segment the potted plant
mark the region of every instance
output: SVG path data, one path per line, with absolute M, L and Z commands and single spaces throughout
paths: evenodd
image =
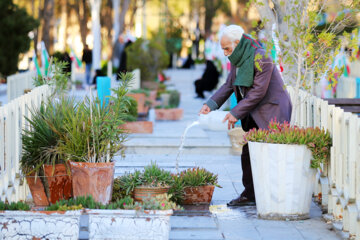
M 119 188 L 125 190 L 126 195 L 133 195 L 136 202 L 137 201 L 143 201 L 144 199 L 168 192 L 173 182 L 173 179 L 170 172 L 159 168 L 154 162 L 150 165 L 145 167 L 143 171 L 139 171 L 137 170 L 133 173 L 128 173 L 118 178 L 118 182 L 121 187 Z
M 79 225 L 81 213 L 80 208 L 64 209 L 37 211 L 30 211 L 30 206 L 23 202 L 19 202 L 8 204 L 0 201 L 0 221 L 1 237 L 4 239 L 13 239 L 15 235 L 25 239 L 78 239 L 79 235 Z
M 77 87 L 75 88 L 79 90 L 83 89 L 83 82 L 80 80 L 76 80 L 74 83 L 74 85 Z
M 139 115 L 145 115 L 148 113 L 149 107 L 149 102 L 147 102 L 148 99 L 150 95 L 150 91 L 143 89 L 134 89 L 136 90 L 132 90 L 126 95 L 136 100 L 137 104 L 137 111 Z
M 179 108 L 178 107 L 180 103 L 180 94 L 178 91 L 174 90 L 169 90 L 161 94 L 162 104 L 161 106 L 157 106 L 155 110 L 156 118 L 156 120 L 180 120 L 183 116 L 183 109 Z
M 123 129 L 128 133 L 152 133 L 153 131 L 153 123 L 150 121 L 137 121 L 138 117 L 137 106 L 137 101 L 133 98 L 129 96 L 127 96 L 127 101 L 129 112 L 125 119 L 124 119 L 126 123 L 123 124 L 119 127 Z
M 168 54 L 167 54 L 165 46 L 165 39 L 160 36 L 157 36 L 150 40 L 146 40 L 139 38 L 125 50 L 127 54 L 127 62 L 129 71 L 139 68 L 141 72 L 141 84 L 142 88 L 147 88 L 152 90 L 157 89 L 158 85 L 156 81 L 157 76 L 159 72 L 167 67 L 169 62 Z
M 68 114 L 64 126 L 65 132 L 59 133 L 61 141 L 56 147 L 56 152 L 63 154 L 71 169 L 73 191 L 74 197 L 80 196 L 91 195 L 99 202 L 106 204 L 111 200 L 111 194 L 114 172 L 114 163 L 112 160 L 114 155 L 123 150 L 123 143 L 127 136 L 126 132 L 118 126 L 124 123 L 129 114 L 129 108 L 128 99 L 126 96 L 129 82 L 132 78 L 131 74 L 121 74 L 121 80 L 118 88 L 113 90 L 114 96 L 110 97 L 111 104 L 102 104 L 98 98 L 86 98 L 83 102 L 79 103 L 76 109 Z
M 69 112 L 74 111 L 75 104 L 73 99 L 60 98 L 57 102 L 49 100 L 47 103 L 42 103 L 38 110 L 30 109 L 31 117 L 26 119 L 28 127 L 23 130 L 22 137 L 22 157 L 20 160 L 20 170 L 26 177 L 35 205 L 40 206 L 46 206 L 50 203 L 54 203 L 60 199 L 66 199 L 72 197 L 72 188 L 70 171 L 66 163 L 64 155 L 53 150 L 59 144 L 60 138 L 58 133 L 65 132 L 64 124 L 66 120 L 66 116 Z
M 246 139 L 249 144 L 250 155 L 258 216 L 267 219 L 277 219 L 281 220 L 290 219 L 305 219 L 309 217 L 309 213 L 315 180 L 316 168 L 321 169 L 321 164 L 326 164 L 330 156 L 331 138 L 329 133 L 317 128 L 309 128 L 303 129 L 295 126 L 291 126 L 286 122 L 279 124 L 276 120 L 270 122 L 268 130 L 264 129 L 253 129 L 246 134 Z
M 194 168 L 188 169 L 184 171 L 179 174 L 180 181 L 183 183 L 184 189 L 184 195 L 182 203 L 187 205 L 192 204 L 209 204 L 211 201 L 213 193 L 215 186 L 222 187 L 218 185 L 218 176 L 206 170 L 207 169 L 196 167 L 198 168 Z

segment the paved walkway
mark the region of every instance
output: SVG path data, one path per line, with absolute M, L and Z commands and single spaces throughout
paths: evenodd
M 197 166 L 203 167 L 219 175 L 219 184 L 224 188 L 216 188 L 210 207 L 195 207 L 182 212 L 175 213 L 171 220 L 172 229 L 170 235 L 171 240 L 189 240 L 202 239 L 213 240 L 224 239 L 239 240 L 272 239 L 276 240 L 283 239 L 339 239 L 330 226 L 323 221 L 320 208 L 313 204 L 311 210 L 311 219 L 303 221 L 275 221 L 261 220 L 256 217 L 256 206 L 227 208 L 226 203 L 240 194 L 244 188 L 241 182 L 242 174 L 240 156 L 232 152 L 230 142 L 226 132 L 217 132 L 205 130 L 200 126 L 196 126 L 189 130 L 185 143 L 185 149 L 180 158 L 179 164 L 180 170 L 190 167 Z M 181 103 L 180 107 L 184 109 L 184 118 L 180 121 L 169 122 L 165 121 L 156 121 L 153 134 L 136 134 L 130 135 L 127 145 L 126 157 L 122 160 L 119 156 L 116 160 L 116 176 L 120 175 L 126 172 L 141 168 L 155 160 L 159 166 L 175 172 L 175 161 L 181 137 L 186 127 L 198 118 L 197 114 L 204 101 L 198 99 L 194 99 L 195 93 L 193 85 L 193 81 L 202 75 L 200 70 L 169 70 L 165 73 L 172 78 L 166 85 L 181 91 Z

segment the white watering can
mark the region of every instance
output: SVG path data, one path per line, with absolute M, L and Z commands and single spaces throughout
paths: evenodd
M 224 122 L 225 123 L 222 122 L 225 117 L 229 112 L 230 111 L 211 111 L 210 113 L 206 114 L 201 114 L 199 117 L 199 125 L 205 129 L 207 129 L 215 131 L 227 131 L 228 129 L 228 121 Z

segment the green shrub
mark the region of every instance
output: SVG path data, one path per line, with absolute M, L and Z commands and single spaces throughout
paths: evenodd
M 138 93 L 142 93 L 145 94 L 146 97 L 149 97 L 150 95 L 150 90 L 146 89 L 139 88 L 141 89 L 134 89 L 130 91 L 130 93 L 134 93 L 134 94 Z
M 26 211 L 30 210 L 30 206 L 27 204 L 21 201 L 17 202 L 9 203 L 5 203 L 1 201 L 0 202 L 0 211 L 11 210 L 15 210 Z
M 138 116 L 137 107 L 137 102 L 134 98 L 126 96 L 125 95 L 124 101 L 126 101 L 128 105 L 127 104 L 128 113 L 124 118 L 123 120 L 127 122 L 131 122 L 136 121 Z
M 268 130 L 264 129 L 253 129 L 248 132 L 245 136 L 247 141 L 258 142 L 270 143 L 285 144 L 293 144 L 306 145 L 312 153 L 311 168 L 320 168 L 320 163 L 327 163 L 330 157 L 330 149 L 332 144 L 332 140 L 330 134 L 318 128 L 308 128 L 304 129 L 296 126 L 290 126 L 290 124 L 286 122 L 282 123 L 277 122 L 276 119 L 270 122 Z
M 177 108 L 179 106 L 180 102 L 180 93 L 176 90 L 173 90 L 169 91 L 170 95 L 169 104 L 170 108 Z
M 171 200 L 179 204 L 180 204 L 183 202 L 184 198 L 184 193 L 185 195 L 184 188 L 184 183 L 181 178 L 177 175 L 173 175 L 173 183 L 171 187 L 168 192 L 171 196 Z
M 157 38 L 153 39 L 149 41 L 139 38 L 125 50 L 127 54 L 127 63 L 129 71 L 133 71 L 134 69 L 139 68 L 141 73 L 141 77 L 143 81 L 155 81 L 157 77 L 158 72 L 164 69 L 168 66 L 169 58 L 168 60 L 168 55 L 164 46 Z

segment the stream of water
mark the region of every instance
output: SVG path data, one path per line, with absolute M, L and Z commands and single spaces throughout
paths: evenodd
M 199 121 L 194 121 L 193 123 L 187 126 L 181 138 L 181 140 L 180 147 L 179 147 L 176 159 L 176 172 L 179 173 L 179 157 L 181 153 L 183 150 L 184 145 L 186 137 L 186 135 L 189 129 L 199 124 Z

